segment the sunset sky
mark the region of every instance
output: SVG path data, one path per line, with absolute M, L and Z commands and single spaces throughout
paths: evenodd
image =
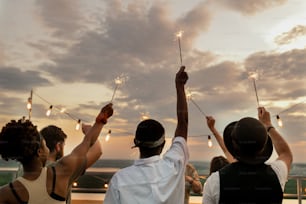
M 180 38 L 183 63 L 189 75 L 189 80 L 186 86 L 192 94 L 192 101 L 189 101 L 189 138 L 190 160 L 208 161 L 214 156 L 223 154 L 212 135 L 214 147 L 207 147 L 207 135 L 211 134 L 206 125 L 205 115 L 211 115 L 216 118 L 216 127 L 221 133 L 227 124 L 246 116 L 257 117 L 257 109 L 258 105 L 253 80 L 248 77 L 250 72 L 257 73 L 256 85 L 259 105 L 264 106 L 270 111 L 273 123 L 288 142 L 293 152 L 295 162 L 306 162 L 306 47 L 306 1 L 302 0 L 137 0 L 31 0 L 24 1 L 14 0 L 0 0 L 0 123 L 1 127 L 11 120 L 29 116 L 26 106 L 32 88 L 33 91 L 33 105 L 31 120 L 40 129 L 49 124 L 59 125 L 68 135 L 66 146 L 66 154 L 83 139 L 82 132 L 74 130 L 78 119 L 85 123 L 91 124 L 102 106 L 109 103 L 114 93 L 114 114 L 102 131 L 103 158 L 134 159 L 138 157 L 137 149 L 131 149 L 134 132 L 143 114 L 160 121 L 166 129 L 167 147 L 170 145 L 176 125 L 176 96 L 174 80 L 180 65 L 178 40 L 175 34 L 182 29 L 184 35 Z M 276 115 L 280 116 L 284 124 L 282 128 L 277 127 Z M 117 86 L 114 79 L 122 75 L 125 82 Z M 46 117 L 45 113 L 51 104 L 54 109 L 50 117 Z M 113 131 L 109 141 L 105 142 L 105 135 L 109 130 Z M 62 107 L 66 108 L 66 114 L 59 111 Z

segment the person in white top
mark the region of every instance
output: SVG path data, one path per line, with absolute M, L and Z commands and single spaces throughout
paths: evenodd
M 135 147 L 139 147 L 140 159 L 136 160 L 133 165 L 122 169 L 115 173 L 112 178 L 104 200 L 104 204 L 180 204 L 184 204 L 185 179 L 184 181 L 185 168 L 188 162 L 189 156 L 187 145 L 188 115 L 187 104 L 184 86 L 188 79 L 188 74 L 184 71 L 185 67 L 183 65 L 176 75 L 177 105 L 177 126 L 171 147 L 167 151 L 162 158 L 160 155 L 165 143 L 164 127 L 157 121 L 152 119 L 144 120 L 138 124 L 134 141 Z
M 72 178 L 77 174 L 78 175 L 82 167 L 86 161 L 86 156 L 90 148 L 96 141 L 103 127 L 107 122 L 108 118 L 112 116 L 113 112 L 112 104 L 110 103 L 102 108 L 96 119 L 95 123 L 85 136 L 83 140 L 78 146 L 74 148 L 70 154 L 61 158 L 53 165 L 46 167 L 46 162 L 50 151 L 46 145 L 45 141 L 31 121 L 27 120 L 13 120 L 4 126 L 0 134 L 0 154 L 3 160 L 16 160 L 22 163 L 23 170 L 23 175 L 10 183 L 0 188 L 0 204 L 7 204 L 25 203 L 34 204 L 62 204 L 66 203 L 66 197 L 70 186 L 73 181 Z
M 272 125 L 269 112 L 264 107 L 258 107 L 258 119 L 247 117 L 231 123 L 227 125 L 224 131 L 223 137 L 225 145 L 229 152 L 237 161 L 230 164 L 218 171 L 210 175 L 205 183 L 203 191 L 203 204 L 232 203 L 282 203 L 284 187 L 286 182 L 293 159 L 291 151 L 288 144 L 276 129 Z M 265 165 L 265 163 L 271 156 L 273 149 L 273 144 L 278 155 L 277 160 Z

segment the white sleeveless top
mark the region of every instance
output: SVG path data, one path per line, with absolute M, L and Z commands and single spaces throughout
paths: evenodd
M 67 202 L 65 201 L 61 201 L 53 199 L 49 194 L 48 194 L 46 185 L 47 177 L 47 169 L 48 168 L 44 167 L 41 172 L 40 176 L 35 180 L 28 180 L 22 177 L 18 177 L 17 180 L 23 184 L 27 190 L 29 194 L 29 197 L 28 204 L 64 204 Z

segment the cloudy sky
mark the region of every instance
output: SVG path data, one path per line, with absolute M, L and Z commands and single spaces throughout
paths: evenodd
M 40 129 L 49 124 L 59 125 L 69 136 L 66 145 L 66 154 L 82 139 L 82 133 L 74 128 L 79 118 L 85 123 L 92 123 L 100 108 L 109 102 L 113 96 L 115 113 L 101 133 L 101 139 L 104 150 L 103 158 L 137 159 L 137 150 L 131 149 L 133 136 L 142 114 L 158 120 L 165 126 L 169 145 L 176 126 L 176 100 L 174 77 L 180 66 L 178 39 L 175 34 L 182 29 L 183 33 L 181 40 L 182 60 L 189 75 L 187 86 L 193 100 L 189 102 L 189 137 L 190 160 L 208 161 L 214 156 L 222 154 L 214 139 L 212 148 L 207 148 L 207 135 L 211 134 L 206 125 L 205 115 L 211 115 L 216 118 L 216 127 L 221 134 L 226 124 L 246 116 L 257 117 L 257 101 L 253 80 L 248 77 L 250 72 L 258 73 L 256 84 L 259 106 L 265 106 L 271 113 L 273 124 L 277 126 L 276 115 L 280 116 L 284 124 L 279 130 L 292 148 L 295 162 L 305 162 L 306 146 L 306 84 L 305 80 L 306 76 L 306 1 L 302 0 L 160 0 L 30 0 L 26 1 L 10 0 L 0 0 L 0 126 L 4 125 L 10 120 L 28 116 L 26 104 L 32 88 L 33 92 L 33 107 L 31 119 Z M 51 104 L 54 109 L 50 117 L 46 117 L 45 113 Z M 113 132 L 108 143 L 104 139 L 109 129 Z M 117 85 L 114 80 L 120 77 L 124 83 Z M 62 107 L 66 107 L 66 114 L 59 111 Z

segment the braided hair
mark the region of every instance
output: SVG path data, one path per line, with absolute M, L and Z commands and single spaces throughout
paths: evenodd
M 7 161 L 10 160 L 16 160 L 24 164 L 29 162 L 37 155 L 37 151 L 40 147 L 41 143 L 41 137 L 38 131 L 36 126 L 33 125 L 31 121 L 27 120 L 13 120 L 6 124 L 2 129 L 0 136 L 0 154 L 3 159 Z

